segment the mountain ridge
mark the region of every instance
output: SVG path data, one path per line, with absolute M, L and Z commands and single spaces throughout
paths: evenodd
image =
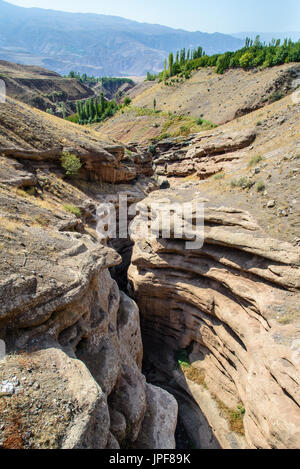
M 236 50 L 244 44 L 242 40 L 225 34 L 215 33 L 190 32 L 182 29 L 173 29 L 162 25 L 142 23 L 119 17 L 86 13 L 72 13 L 34 8 L 25 8 L 12 5 L 2 0 L 0 4 L 0 59 L 50 68 L 59 73 L 66 74 L 72 69 L 81 73 L 86 73 L 100 76 L 111 75 L 120 76 L 133 75 L 142 76 L 149 72 L 158 72 L 162 68 L 164 60 L 170 50 L 176 50 L 182 48 L 195 48 L 201 45 L 209 54 L 225 52 L 227 50 Z

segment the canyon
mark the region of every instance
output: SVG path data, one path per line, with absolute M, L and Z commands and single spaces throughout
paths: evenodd
M 136 117 L 136 128 L 127 133 L 126 115 L 121 113 L 100 126 L 79 126 L 45 113 L 11 97 L 0 108 L 0 340 L 5 341 L 7 354 L 0 362 L 0 447 L 12 449 L 30 448 L 171 449 L 175 447 L 221 449 L 297 449 L 300 443 L 300 319 L 299 160 L 300 148 L 299 103 L 293 101 L 292 82 L 298 72 L 298 64 L 292 64 L 273 73 L 265 70 L 252 108 L 238 115 L 233 108 L 220 125 L 190 133 L 153 140 L 136 138 L 145 124 L 150 132 L 160 132 L 149 119 L 168 119 L 162 112 Z M 140 238 L 135 232 L 126 238 L 99 238 L 97 208 L 102 203 L 109 203 L 118 210 L 120 194 L 126 196 L 131 221 L 145 227 L 161 215 L 151 208 L 158 204 L 168 210 L 188 204 L 194 209 L 185 235 L 175 237 L 175 228 L 185 224 L 181 211 L 173 216 L 169 236 Z M 188 249 L 185 241 L 195 239 L 194 227 L 201 222 L 195 209 L 197 203 L 204 204 L 204 243 L 202 248 Z M 81 163 L 76 179 L 68 177 L 61 165 L 61 158 L 65 153 L 77 156 Z M 130 111 L 133 115 L 147 92 L 151 98 L 159 85 L 154 83 L 145 91 L 139 84 Z M 275 102 L 261 100 L 268 83 L 275 90 L 279 81 L 285 96 Z M 221 80 L 231 80 L 231 70 Z M 246 72 L 241 71 L 241 91 Z

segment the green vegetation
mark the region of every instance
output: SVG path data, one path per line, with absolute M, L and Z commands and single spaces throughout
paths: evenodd
M 181 350 L 177 351 L 176 356 L 176 360 L 179 366 L 182 367 L 186 368 L 190 367 L 190 363 L 188 353 L 186 349 Z
M 69 71 L 71 72 L 64 78 L 74 78 L 81 83 L 86 84 L 95 84 L 101 82 L 103 86 L 108 86 L 116 84 L 120 86 L 126 83 L 132 84 L 133 85 L 134 83 L 132 79 L 126 78 L 103 77 L 99 77 L 89 76 L 86 74 L 81 74 L 73 71 Z
M 256 186 L 257 192 L 262 192 L 264 191 L 266 187 L 264 182 L 263 181 L 259 181 Z
M 75 155 L 68 152 L 64 152 L 62 155 L 61 160 L 61 165 L 62 167 L 65 171 L 66 175 L 72 177 L 76 176 L 78 172 L 82 166 L 82 164 L 79 158 Z
M 253 157 L 252 157 L 248 164 L 248 168 L 249 166 L 250 168 L 259 163 L 264 159 L 261 155 L 257 155 Z
M 155 156 L 157 153 L 157 149 L 156 145 L 150 144 L 148 147 L 147 152 L 151 154 L 153 156 Z
M 229 424 L 231 431 L 235 432 L 242 435 L 245 435 L 245 431 L 244 424 L 243 422 L 246 411 L 243 405 L 238 405 L 237 408 L 233 409 L 228 408 L 223 402 L 214 395 L 213 397 L 214 397 L 220 410 L 225 418 L 226 418 Z
M 214 176 L 214 180 L 220 180 L 224 179 L 225 175 L 224 173 L 219 173 Z
M 245 177 L 243 177 L 238 180 L 235 180 L 235 179 L 231 181 L 231 187 L 234 188 L 238 188 L 236 187 L 243 189 L 251 189 L 255 183 Z
M 69 121 L 83 125 L 95 123 L 100 122 L 108 118 L 113 116 L 117 111 L 127 106 L 131 103 L 131 99 L 127 96 L 124 100 L 124 104 L 119 104 L 114 100 L 109 101 L 104 98 L 104 94 L 102 92 L 99 97 L 93 98 L 89 98 L 84 101 L 76 101 L 76 108 L 77 112 L 71 116 L 66 119 Z
M 127 106 L 131 104 L 131 100 L 127 95 L 124 100 L 124 106 Z
M 63 206 L 65 210 L 73 214 L 74 215 L 78 218 L 81 216 L 81 210 L 77 207 L 71 204 L 64 204 Z
M 274 102 L 278 101 L 284 97 L 284 95 L 283 94 L 278 92 L 274 92 L 270 97 L 270 101 L 273 102 Z
M 165 63 L 164 71 L 155 76 L 149 73 L 146 80 L 154 80 L 165 81 L 173 76 L 177 75 L 188 79 L 190 71 L 205 67 L 215 67 L 217 73 L 222 74 L 228 69 L 237 68 L 249 69 L 259 67 L 265 68 L 292 62 L 300 62 L 300 41 L 296 42 L 286 39 L 281 44 L 281 40 L 277 40 L 273 39 L 268 45 L 260 41 L 260 37 L 258 35 L 254 41 L 248 38 L 246 40 L 245 47 L 235 52 L 227 52 L 223 54 L 206 55 L 201 47 L 193 51 L 183 49 L 177 52 L 175 62 L 172 52 L 169 56 L 169 65 L 168 70 Z M 279 94 L 274 93 L 273 98 L 275 100 L 280 99 Z

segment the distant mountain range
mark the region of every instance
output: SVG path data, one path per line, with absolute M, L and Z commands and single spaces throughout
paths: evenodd
M 131 75 L 142 76 L 149 72 L 157 72 L 163 68 L 163 61 L 170 51 L 175 51 L 183 47 L 194 48 L 200 45 L 210 54 L 239 49 L 244 43 L 242 39 L 218 33 L 211 34 L 199 32 L 191 32 L 173 29 L 165 26 L 140 23 L 118 17 L 95 14 L 70 13 L 34 8 L 26 8 L 15 6 L 0 0 L 0 59 L 26 64 L 42 66 L 62 74 L 66 74 L 71 70 L 97 76 L 127 76 Z

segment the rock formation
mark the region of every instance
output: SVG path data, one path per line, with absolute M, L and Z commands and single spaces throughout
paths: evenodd
M 129 276 L 132 293 L 140 308 L 147 368 L 151 381 L 163 386 L 175 395 L 179 403 L 180 416 L 191 439 L 197 447 L 250 448 L 298 448 L 300 443 L 300 403 L 299 386 L 300 380 L 299 329 L 298 312 L 299 308 L 300 248 L 272 239 L 260 229 L 251 215 L 239 209 L 217 206 L 205 200 L 205 240 L 203 248 L 194 250 L 186 249 L 185 242 L 192 232 L 179 239 L 174 239 L 174 225 L 168 239 L 139 239 L 136 234 L 131 235 L 135 241 Z M 197 199 L 193 190 L 185 188 L 151 193 L 142 205 L 150 208 L 154 202 L 182 203 Z M 196 225 L 196 213 L 192 223 Z M 136 221 L 143 216 L 141 212 Z
M 6 343 L 7 357 L 0 364 L 0 445 L 4 448 L 161 448 L 170 449 L 175 447 L 175 430 L 177 419 L 177 404 L 175 399 L 164 390 L 147 383 L 141 369 L 143 353 L 138 306 L 121 291 L 109 271 L 121 264 L 121 258 L 115 250 L 100 243 L 95 231 L 96 223 L 95 214 L 98 203 L 106 200 L 105 189 L 108 194 L 122 192 L 127 193 L 129 205 L 142 199 L 155 183 L 142 177 L 130 185 L 121 185 L 115 190 L 113 186 L 91 181 L 87 184 L 83 177 L 74 181 L 66 179 L 58 161 L 59 153 L 50 142 L 52 131 L 57 145 L 62 135 L 51 125 L 41 134 L 33 125 L 43 126 L 43 120 L 36 118 L 37 112 L 24 107 L 24 112 L 28 111 L 29 122 L 23 121 L 27 132 L 31 124 L 34 144 L 22 143 L 16 126 L 13 134 L 7 130 L 7 120 L 3 124 L 0 170 L 0 247 L 1 261 L 0 284 L 0 339 Z M 85 163 L 84 170 L 91 175 L 99 170 L 106 180 L 115 179 L 116 170 L 123 182 L 129 180 L 129 163 L 121 169 L 121 160 L 125 150 L 122 146 L 110 146 L 99 143 L 80 129 L 77 135 L 78 153 Z M 68 135 L 69 124 L 66 126 L 64 146 L 69 144 Z M 135 172 L 133 159 L 130 172 L 142 174 L 141 166 Z M 8 104 L 8 110 L 1 109 L 6 116 L 13 111 Z M 17 105 L 16 115 L 22 105 Z
M 5 106 L 0 106 L 0 144 L 1 154 L 10 157 L 21 160 L 59 162 L 63 153 L 68 152 L 76 155 L 81 159 L 82 165 L 79 176 L 88 180 L 95 180 L 113 183 L 124 183 L 132 181 L 139 175 L 152 176 L 152 165 L 150 155 L 130 152 L 122 145 L 104 142 L 100 140 L 98 134 L 94 131 L 88 131 L 75 124 L 56 119 L 55 117 L 39 111 L 33 111 L 26 105 L 8 98 Z
M 158 146 L 158 155 L 154 159 L 155 171 L 157 175 L 169 177 L 183 177 L 195 174 L 201 179 L 205 179 L 223 170 L 227 164 L 234 160 L 241 158 L 244 154 L 239 151 L 251 145 L 256 137 L 256 133 L 254 129 L 237 132 L 229 132 L 217 131 L 203 136 L 200 134 L 190 141 L 190 145 L 177 150 L 176 147 L 181 146 L 175 143 L 175 150 L 171 145 L 166 148 L 162 145 Z

